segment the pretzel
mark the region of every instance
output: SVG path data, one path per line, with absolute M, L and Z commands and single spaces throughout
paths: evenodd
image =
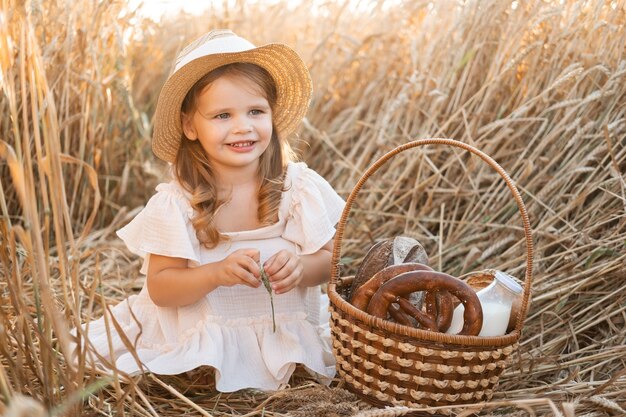
M 353 294 L 350 301 L 355 307 L 361 310 L 366 311 L 372 297 L 385 282 L 399 275 L 407 272 L 420 270 L 425 271 L 432 271 L 431 267 L 418 263 L 406 263 L 402 264 L 392 265 L 381 270 L 375 274 L 366 282 L 357 289 Z
M 417 309 L 403 298 L 416 291 L 435 292 L 446 291 L 458 298 L 465 307 L 464 316 L 464 325 L 459 335 L 478 335 L 482 326 L 483 316 L 480 302 L 474 291 L 464 282 L 452 276 L 439 272 L 422 270 L 403 273 L 383 284 L 371 299 L 367 311 L 370 315 L 386 319 L 390 304 L 396 302 L 407 313 L 415 318 L 424 328 L 434 331 L 440 331 L 438 325 L 439 320 L 437 315 L 432 315 Z
M 455 307 L 453 297 L 449 292 L 445 290 L 433 291 L 427 292 L 424 298 L 424 302 L 427 314 L 431 316 L 437 316 L 436 322 L 437 328 L 439 332 L 446 332 L 449 328 L 452 322 L 454 309 Z

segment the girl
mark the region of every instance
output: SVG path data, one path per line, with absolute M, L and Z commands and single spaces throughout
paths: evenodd
M 89 324 L 88 335 L 97 365 L 110 358 L 120 370 L 132 375 L 144 371 L 160 374 L 179 374 L 204 365 L 215 368 L 216 389 L 227 393 L 247 387 L 273 391 L 287 382 L 298 363 L 328 382 L 334 375 L 334 357 L 320 325 L 320 284 L 329 280 L 332 239 L 344 202 L 324 179 L 303 163 L 292 163 L 293 155 L 287 139 L 304 116 L 310 99 L 311 83 L 308 70 L 296 53 L 285 45 L 269 44 L 258 48 L 229 31 L 211 31 L 187 47 L 178 55 L 176 66 L 160 93 L 155 114 L 152 148 L 157 157 L 172 164 L 173 181 L 156 186 L 157 191 L 137 217 L 117 233 L 132 252 L 144 258 L 141 272 L 148 276 L 141 292 L 112 308 L 108 317 L 113 341 L 109 344 L 104 317 Z M 261 264 L 269 279 L 273 294 L 276 329 L 273 325 L 270 296 L 261 279 Z M 127 347 L 133 345 L 136 355 Z

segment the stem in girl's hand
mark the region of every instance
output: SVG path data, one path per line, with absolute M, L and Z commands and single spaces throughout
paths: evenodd
M 272 288 L 268 277 L 264 270 L 263 266 L 259 264 L 261 275 L 261 277 L 262 281 L 270 296 L 271 308 L 272 313 L 273 331 L 274 332 L 276 331 L 275 314 L 273 301 L 273 297 Z

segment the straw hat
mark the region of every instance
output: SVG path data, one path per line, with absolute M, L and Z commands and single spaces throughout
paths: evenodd
M 152 149 L 157 157 L 167 162 L 174 162 L 182 135 L 180 112 L 184 97 L 194 84 L 207 73 L 219 67 L 230 63 L 239 62 L 253 63 L 267 70 L 274 80 L 277 88 L 277 100 L 272 117 L 279 137 L 284 138 L 294 132 L 307 111 L 312 91 L 312 85 L 308 69 L 296 52 L 285 45 L 274 43 L 258 47 L 228 30 L 214 30 L 204 35 L 186 47 L 177 57 L 175 68 L 165 83 L 160 93 L 154 117 Z

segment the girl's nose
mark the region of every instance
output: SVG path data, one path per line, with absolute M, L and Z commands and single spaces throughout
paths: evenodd
M 244 133 L 248 133 L 252 131 L 252 126 L 250 122 L 247 118 L 243 117 L 237 119 L 235 124 L 233 128 L 233 133 L 240 134 Z

